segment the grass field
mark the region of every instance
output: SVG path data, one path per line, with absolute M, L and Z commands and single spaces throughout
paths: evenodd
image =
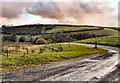
M 116 30 L 105 28 L 104 30 L 100 30 L 90 31 L 76 32 L 71 33 L 73 34 L 80 33 L 88 33 L 93 34 L 93 33 L 97 35 L 103 35 L 103 34 L 111 36 L 118 36 L 118 33 L 120 33 Z
M 119 32 L 119 31 L 107 28 L 102 29 L 104 30 L 99 30 L 87 31 L 74 32 L 70 32 L 71 36 L 73 34 L 81 34 L 85 33 L 90 34 L 100 35 L 113 36 L 118 36 Z M 63 33 L 66 34 L 68 33 Z M 67 28 L 67 27 L 66 26 L 66 28 Z M 77 26 L 77 28 L 78 28 L 78 27 Z M 84 26 L 84 28 L 85 28 L 85 27 Z M 90 27 L 89 26 L 89 28 L 90 28 Z M 94 28 L 95 28 L 95 27 L 94 26 Z
M 57 27 L 52 28 L 54 29 L 48 30 L 44 33 L 54 33 L 64 31 L 69 31 L 80 30 L 93 29 L 98 29 L 95 27 L 76 27 L 64 26 L 55 26 Z
M 15 56 L 15 52 L 12 56 L 12 54 L 7 58 L 6 56 L 2 55 L 2 64 L 3 72 L 16 70 L 17 69 L 21 69 L 31 67 L 35 67 L 33 66 L 48 64 L 52 62 L 58 62 L 60 61 L 72 59 L 85 57 L 92 56 L 98 54 L 102 54 L 106 53 L 106 50 L 102 49 L 96 49 L 82 46 L 76 45 L 71 45 L 71 47 L 68 46 L 70 45 L 65 44 L 61 44 L 62 45 L 63 49 L 63 51 L 61 52 L 51 52 L 51 50 L 49 49 L 45 49 L 45 52 L 41 54 L 38 54 L 37 50 L 35 53 L 30 53 L 27 55 L 22 55 L 16 54 Z M 51 45 L 47 45 L 50 47 L 55 47 L 57 48 L 60 44 L 55 44 Z
M 75 42 L 83 43 L 87 43 L 92 44 L 96 42 L 101 45 L 105 45 L 117 47 L 120 47 L 120 37 L 116 36 L 106 36 L 106 37 L 92 38 L 78 41 Z

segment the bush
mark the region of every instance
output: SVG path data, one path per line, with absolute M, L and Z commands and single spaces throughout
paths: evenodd
M 75 40 L 76 39 L 74 39 L 69 35 L 71 34 L 66 33 L 68 34 L 65 34 L 62 32 L 58 33 L 56 33 L 48 36 L 48 39 L 52 39 L 52 42 L 71 42 Z
M 16 42 L 17 42 L 17 35 L 16 34 L 12 34 L 12 35 L 3 36 L 2 39 L 3 42 L 7 41 Z
M 78 40 L 86 39 L 91 38 L 99 37 L 108 36 L 104 34 L 99 34 L 99 35 L 92 33 L 79 33 L 71 35 L 72 38 Z
M 11 41 L 13 42 L 17 42 L 17 35 L 16 34 L 12 34 L 11 37 Z
M 26 37 L 24 36 L 23 36 L 19 38 L 19 42 L 25 42 L 26 41 Z
M 36 40 L 36 44 L 47 44 L 47 41 L 46 40 L 41 38 L 42 39 L 38 39 Z

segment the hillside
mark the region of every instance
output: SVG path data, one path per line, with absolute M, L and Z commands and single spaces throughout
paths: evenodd
M 116 28 L 114 27 L 107 27 L 97 26 L 83 25 L 72 25 L 58 24 L 32 24 L 34 25 L 30 24 L 32 25 L 26 25 L 12 26 L 7 26 L 3 25 L 2 28 L 2 33 L 5 34 L 13 34 L 14 33 L 18 35 L 40 35 L 45 33 L 46 34 L 47 33 L 48 34 L 52 33 L 50 34 L 54 33 L 64 31 L 65 33 L 74 32 L 89 31 L 96 30 L 103 30 L 105 28 L 111 28 L 116 30 Z

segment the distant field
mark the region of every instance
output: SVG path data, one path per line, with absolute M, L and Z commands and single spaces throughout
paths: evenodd
M 49 30 L 48 30 L 44 33 L 54 33 L 64 31 L 71 31 L 80 30 L 93 29 L 99 29 L 96 27 L 77 27 L 65 26 L 55 26 L 53 29 Z
M 59 61 L 72 59 L 77 58 L 92 56 L 98 54 L 102 54 L 106 53 L 106 50 L 102 49 L 96 49 L 82 46 L 76 45 L 71 45 L 71 47 L 68 46 L 70 45 L 65 44 L 61 44 L 63 48 L 63 51 L 61 52 L 51 52 L 51 50 L 46 48 L 44 53 L 40 54 L 39 55 L 37 50 L 36 49 L 35 53 L 29 53 L 28 55 L 24 55 L 21 53 L 22 54 L 17 53 L 19 54 L 15 54 L 15 52 L 11 53 L 9 57 L 8 58 L 4 55 L 2 55 L 2 67 L 4 72 L 7 71 L 11 71 L 12 69 L 12 71 L 17 69 L 21 69 L 32 66 L 33 67 L 39 65 L 49 64 L 49 63 L 53 62 L 57 62 Z M 47 46 L 56 48 L 61 45 L 59 44 L 51 44 L 53 45 L 49 45 Z M 37 46 L 33 47 L 31 48 L 33 49 Z M 13 48 L 8 48 L 11 49 Z
M 88 31 L 78 32 L 74 32 L 71 34 L 82 33 L 88 33 L 93 34 L 93 33 L 97 35 L 103 35 L 103 34 L 111 36 L 118 36 L 118 34 L 119 32 L 115 30 L 106 28 L 104 30 L 100 30 Z
M 81 43 L 87 43 L 92 44 L 96 42 L 101 45 L 106 45 L 111 46 L 120 47 L 120 37 L 116 36 L 106 36 L 106 37 L 92 38 L 79 41 L 75 41 Z
M 118 36 L 119 31 L 113 29 L 105 28 L 102 30 L 96 30 L 86 31 L 82 31 L 78 32 L 80 31 L 76 32 L 70 32 L 70 34 L 75 34 L 82 33 L 86 33 L 98 35 L 102 35 L 113 36 Z M 66 27 L 62 26 L 57 27 L 59 26 L 56 27 L 50 30 L 48 30 L 44 33 L 52 33 L 59 32 L 64 30 L 65 31 L 71 31 L 80 30 L 93 29 L 98 29 L 95 27 L 72 27 L 64 26 Z M 64 34 L 65 34 L 65 33 L 64 32 Z M 67 33 L 66 32 L 66 34 L 67 34 Z

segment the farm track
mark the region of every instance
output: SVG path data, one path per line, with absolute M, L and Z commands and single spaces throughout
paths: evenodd
M 103 46 L 99 45 L 98 47 L 106 49 L 110 50 L 109 51 L 108 53 L 102 56 L 100 55 L 92 57 L 76 60 L 71 60 L 58 63 L 51 64 L 40 67 L 33 68 L 19 71 L 20 72 L 14 72 L 7 74 L 2 74 L 3 81 L 33 81 L 31 82 L 38 81 L 92 81 L 97 82 L 101 80 L 102 81 L 120 80 L 119 78 L 120 70 L 119 68 L 117 68 L 118 61 L 118 57 L 119 53 L 118 48 L 111 47 L 107 46 Z M 89 44 L 85 44 L 73 43 L 71 41 L 71 44 L 84 45 L 84 46 L 93 47 L 94 45 Z M 64 43 L 67 44 L 69 43 Z

